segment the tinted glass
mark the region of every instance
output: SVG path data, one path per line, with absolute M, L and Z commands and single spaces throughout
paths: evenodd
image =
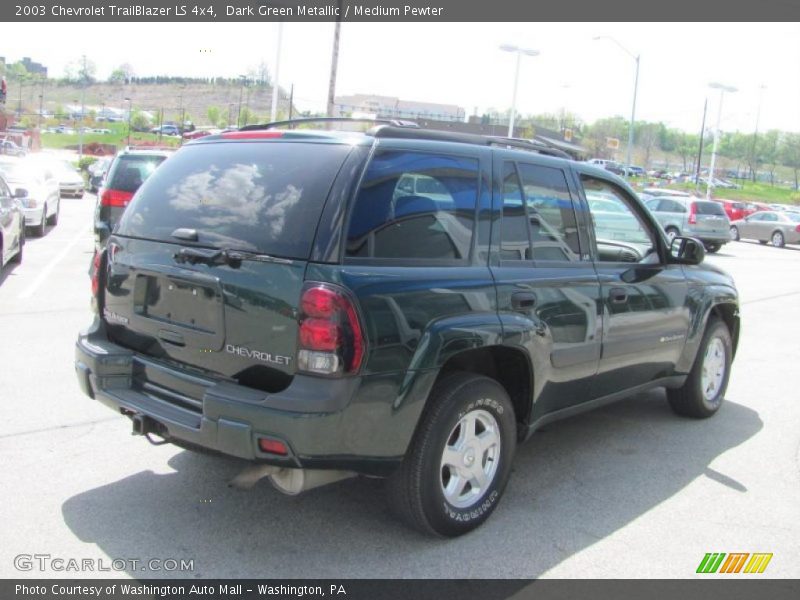
M 659 205 L 658 212 L 686 213 L 686 209 L 684 205 L 677 201 L 669 199 L 662 199 Z
M 695 203 L 695 212 L 700 215 L 705 215 L 726 216 L 723 206 L 720 203 L 712 202 L 699 201 Z
M 501 260 L 520 260 L 531 259 L 531 253 L 526 214 L 522 199 L 522 193 L 514 163 L 506 163 L 504 167 L 503 186 L 503 209 L 501 233 L 502 237 L 501 246 Z
M 165 159 L 166 157 L 157 155 L 151 156 L 127 155 L 120 155 L 117 160 L 107 186 L 111 189 L 129 192 L 135 192 Z
M 534 260 L 578 260 L 580 251 L 576 218 L 566 179 L 563 171 L 556 168 L 520 163 L 518 165 L 527 206 Z
M 322 208 L 330 187 L 350 148 L 346 145 L 293 143 L 220 143 L 186 146 L 157 170 L 141 189 L 124 213 L 117 231 L 121 235 L 176 242 L 170 235 L 177 228 L 197 229 L 200 244 L 259 252 L 282 257 L 307 259 Z
M 478 160 L 470 158 L 405 151 L 386 151 L 377 154 L 368 166 L 351 215 L 348 233 L 346 253 L 349 257 L 427 259 L 468 259 L 474 227 L 476 201 L 478 190 Z

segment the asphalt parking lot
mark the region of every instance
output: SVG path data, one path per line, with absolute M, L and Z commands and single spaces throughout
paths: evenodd
M 94 196 L 82 199 L 63 199 L 60 224 L 43 238 L 28 240 L 22 265 L 4 269 L 0 277 L 0 467 L 4 484 L 0 576 L 288 577 L 435 577 L 690 578 L 706 552 L 766 552 L 775 554 L 763 577 L 798 577 L 800 549 L 800 404 L 797 391 L 800 350 L 800 246 L 781 249 L 746 242 L 730 244 L 707 260 L 734 274 L 741 293 L 743 330 L 725 405 L 711 421 L 693 421 L 673 416 L 660 389 L 548 427 L 518 449 L 512 478 L 501 506 L 484 527 L 458 540 L 431 540 L 406 529 L 388 515 L 380 480 L 352 479 L 296 497 L 283 496 L 264 480 L 247 493 L 225 486 L 242 465 L 234 460 L 198 455 L 169 446 L 154 447 L 130 434 L 130 422 L 82 395 L 73 372 L 73 345 L 77 332 L 90 322 L 88 266 L 92 251 L 91 220 Z M 191 571 L 142 570 L 131 566 L 108 572 L 44 570 L 19 571 L 14 558 L 25 554 L 94 561 L 95 570 L 115 559 L 142 561 L 173 559 L 194 561 Z

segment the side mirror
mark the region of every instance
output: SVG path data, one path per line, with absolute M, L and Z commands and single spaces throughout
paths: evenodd
M 672 239 L 670 246 L 670 254 L 674 262 L 690 265 L 697 265 L 703 262 L 706 253 L 702 242 L 694 238 L 688 237 L 677 236 Z
M 14 192 L 14 197 L 18 199 L 23 199 L 28 197 L 29 193 L 27 189 L 21 188 L 16 188 Z

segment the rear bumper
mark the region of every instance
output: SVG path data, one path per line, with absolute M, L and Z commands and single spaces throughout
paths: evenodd
M 422 408 L 422 402 L 410 402 L 400 410 L 396 407 L 402 376 L 394 374 L 332 380 L 306 376 L 295 376 L 290 386 L 278 394 L 270 394 L 223 380 L 201 377 L 109 342 L 103 321 L 96 319 L 92 327 L 80 334 L 76 344 L 75 369 L 83 393 L 124 414 L 148 417 L 168 431 L 168 439 L 178 444 L 184 442 L 240 458 L 288 467 L 344 469 L 372 475 L 386 475 L 396 468 L 406 450 Z M 257 445 L 260 436 L 284 441 L 290 454 L 284 457 L 262 452 Z

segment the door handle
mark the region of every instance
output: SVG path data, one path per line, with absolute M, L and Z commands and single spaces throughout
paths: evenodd
M 626 289 L 620 287 L 610 288 L 609 297 L 612 303 L 619 304 L 627 302 L 628 298 L 628 293 Z
M 536 304 L 537 299 L 535 294 L 531 292 L 516 292 L 511 295 L 511 302 L 512 308 L 516 310 L 533 308 Z

